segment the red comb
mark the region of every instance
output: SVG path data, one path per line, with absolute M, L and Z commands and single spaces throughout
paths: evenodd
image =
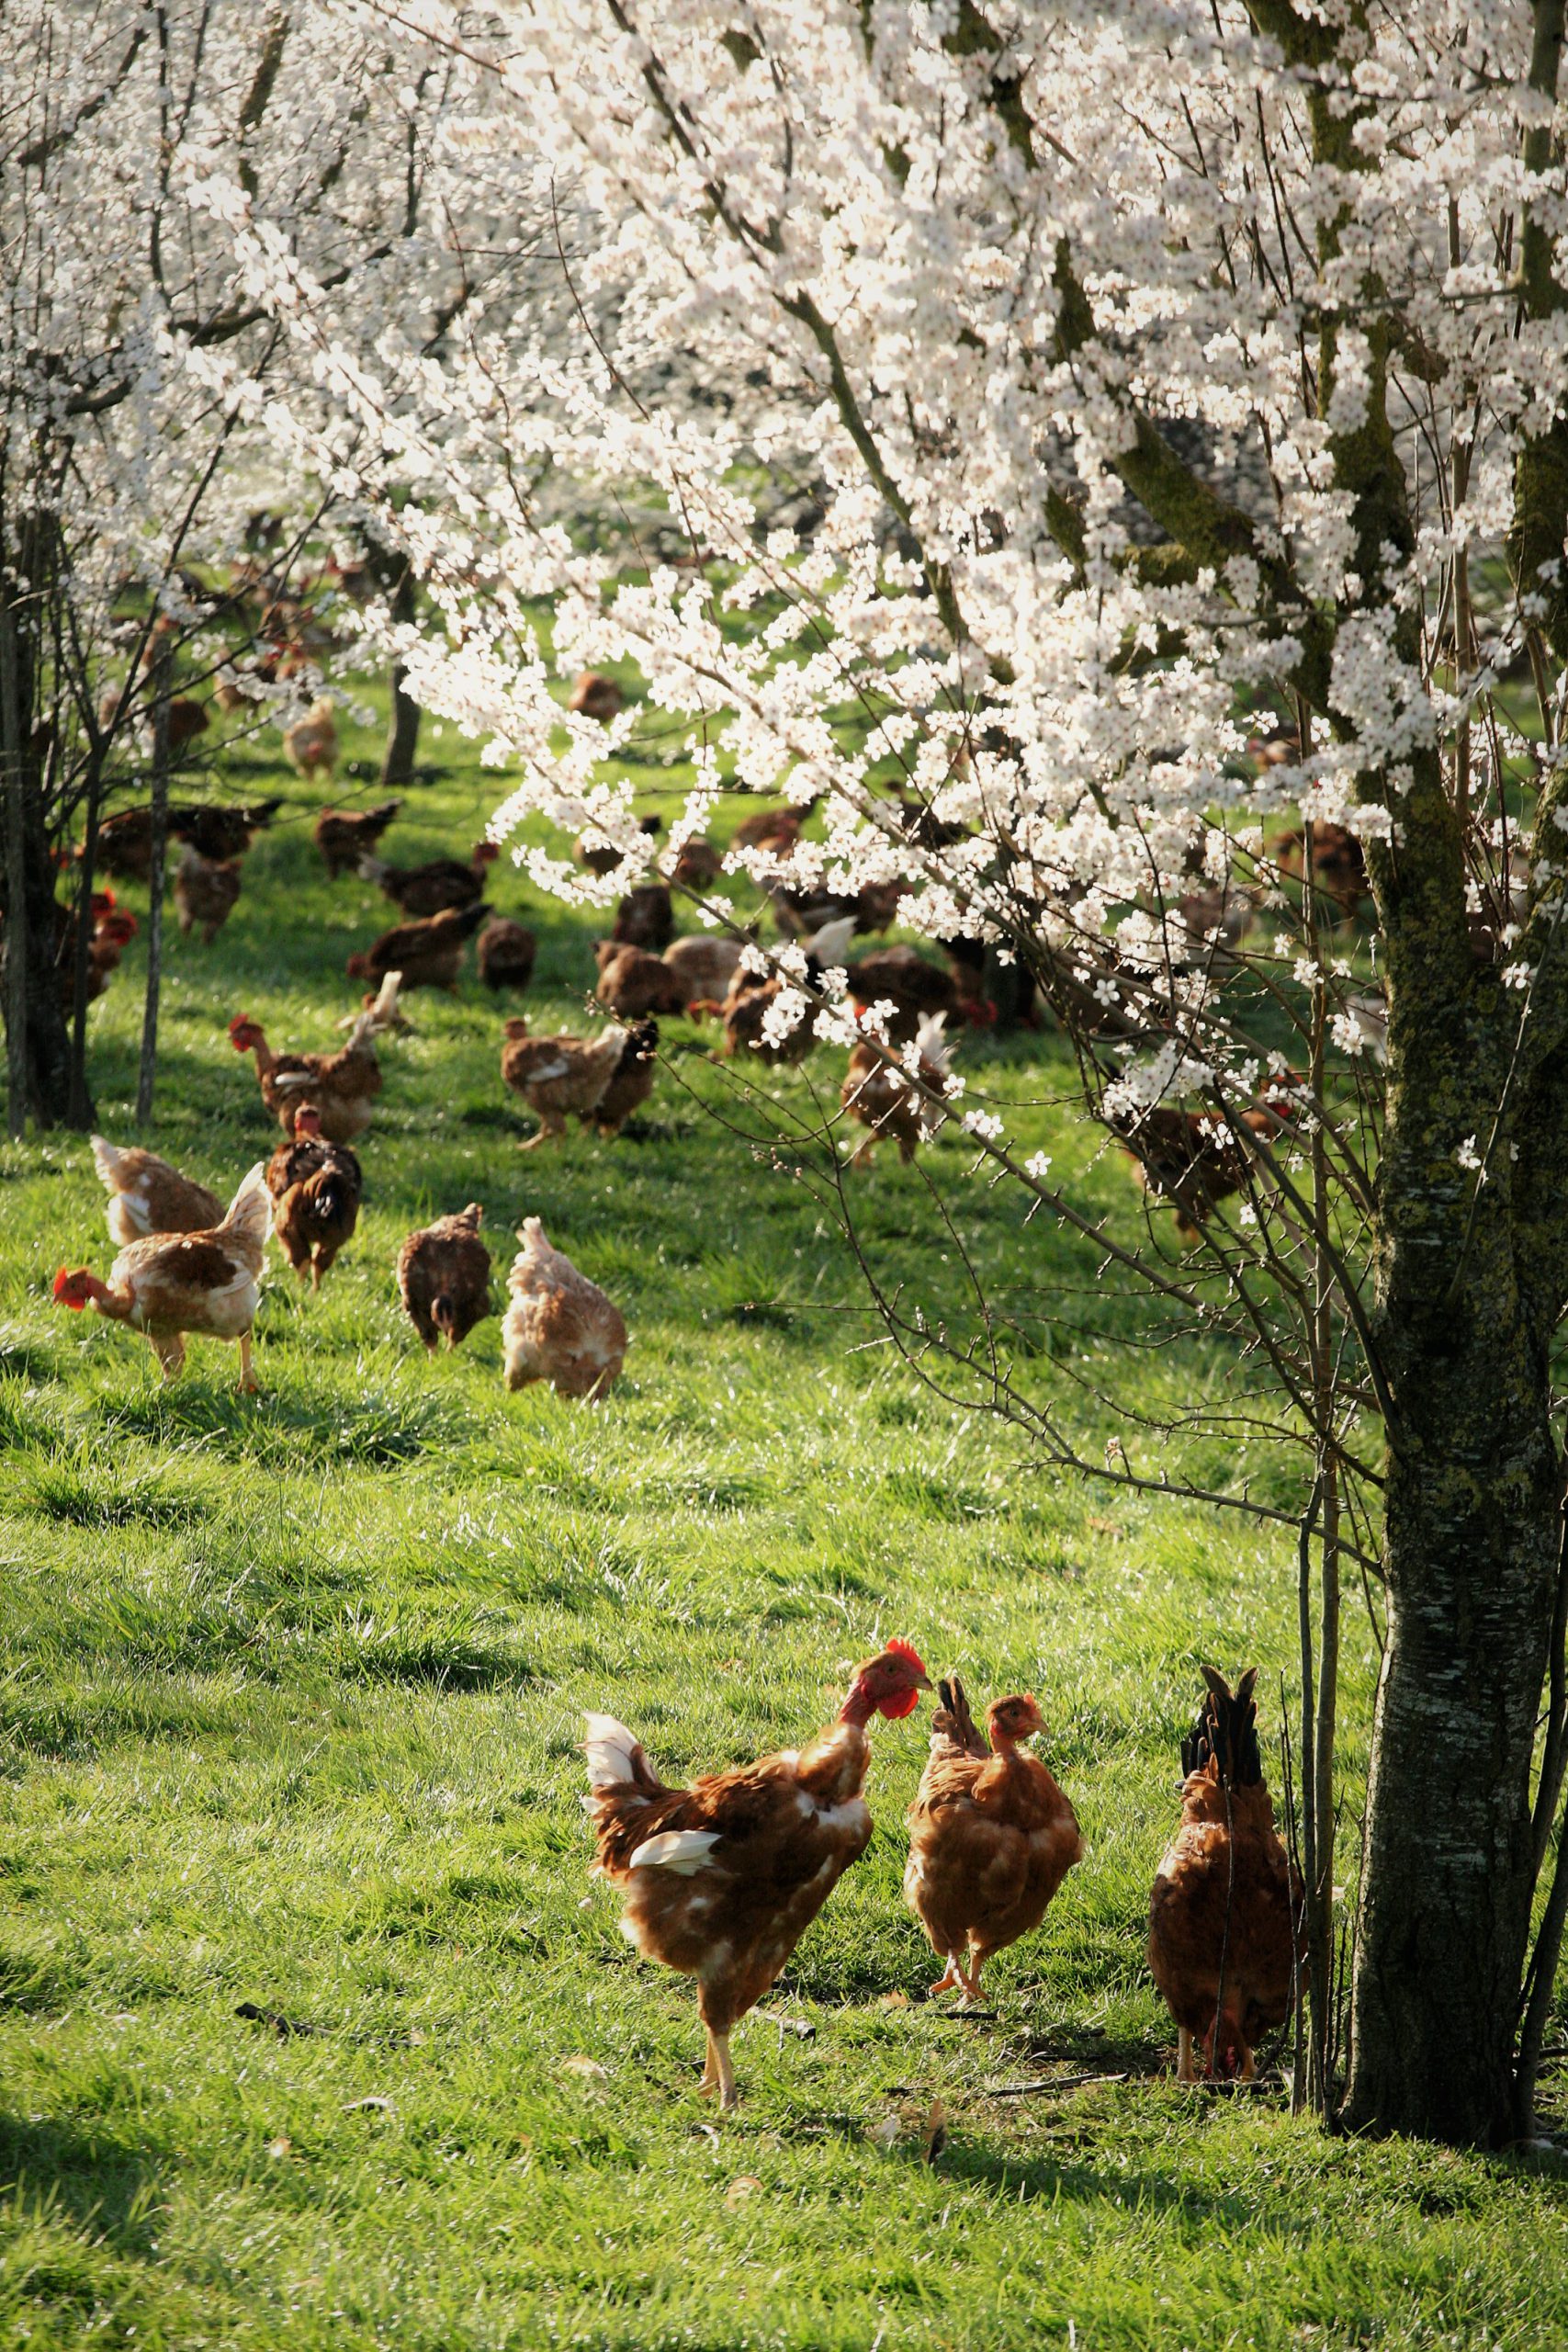
M 62 1301 L 73 1310 L 80 1311 L 85 1307 L 86 1300 L 66 1295 L 73 1278 L 72 1272 L 62 1265 L 58 1269 L 53 1284 L 53 1296 L 56 1302 Z
M 909 1643 L 899 1637 L 891 1637 L 886 1645 L 886 1653 L 900 1658 L 912 1668 L 917 1673 L 924 1675 L 926 1671 L 923 1662 L 919 1654 Z

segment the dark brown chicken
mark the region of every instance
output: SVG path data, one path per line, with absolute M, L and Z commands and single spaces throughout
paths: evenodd
M 371 854 L 401 808 L 401 799 L 393 798 L 362 812 L 324 809 L 316 820 L 312 837 L 333 879 L 358 870 L 362 859 Z
M 621 863 L 622 852 L 601 835 L 588 831 L 573 843 L 573 854 L 578 863 L 595 875 L 607 875 Z M 648 815 L 638 820 L 638 831 L 647 837 L 656 837 L 662 829 L 662 820 L 657 815 Z
M 1275 1138 L 1300 1111 L 1300 1104 L 1281 1081 L 1239 1115 L 1234 1128 L 1218 1111 L 1190 1114 L 1162 1103 L 1139 1113 L 1120 1113 L 1110 1122 L 1134 1159 L 1134 1174 L 1146 1190 L 1176 1204 L 1178 1233 L 1188 1246 L 1201 1240 L 1203 1227 L 1223 1201 L 1246 1188 L 1251 1178 L 1255 1161 L 1253 1142 Z
M 439 858 L 412 868 L 395 868 L 367 854 L 361 859 L 358 870 L 363 877 L 372 882 L 409 917 L 431 917 L 449 909 L 464 909 L 478 902 L 483 897 L 488 868 L 501 855 L 497 845 L 487 841 L 476 844 L 468 865 L 453 858 Z
M 526 989 L 533 974 L 537 944 L 535 933 L 513 919 L 494 917 L 481 929 L 475 947 L 479 978 L 490 989 Z
M 1277 1833 L 1259 1755 L 1253 1693 L 1257 1669 L 1244 1672 L 1233 1694 L 1223 1676 L 1207 1665 L 1201 1669 L 1208 1690 L 1194 1731 L 1181 1743 L 1183 1819 L 1156 1878 L 1150 1906 L 1149 1967 L 1179 2028 L 1179 2080 L 1195 2081 L 1194 2043 L 1203 2044 L 1208 2073 L 1253 2080 L 1256 2042 L 1289 2017 L 1305 1942 L 1303 1886 Z
M 920 1659 L 908 1643 L 897 1640 L 857 1669 L 836 1721 L 806 1746 L 674 1789 L 661 1782 L 636 1736 L 609 1715 L 589 1714 L 585 1741 L 598 1871 L 624 1892 L 624 1932 L 643 1955 L 695 1978 L 708 2047 L 703 2090 L 716 2090 L 724 2109 L 737 2101 L 728 2042 L 732 2028 L 773 1985 L 843 1872 L 865 1851 L 873 1828 L 863 1792 L 871 1754 L 865 1728 L 877 1712 L 895 1720 L 911 1713 L 930 1683 Z
M 618 904 L 611 934 L 613 943 L 637 946 L 657 955 L 662 953 L 675 935 L 671 891 L 662 884 L 642 886 L 623 896 Z
M 653 1019 L 633 1020 L 626 1031 L 621 1054 L 603 1095 L 591 1111 L 580 1114 L 583 1125 L 592 1125 L 606 1139 L 615 1137 L 629 1116 L 650 1096 L 655 1080 L 659 1029 Z
M 809 804 L 798 804 L 765 811 L 741 821 L 735 830 L 732 840 L 735 846 L 768 849 L 785 854 L 794 848 L 811 812 Z
M 463 909 L 444 910 L 429 918 L 396 927 L 378 938 L 369 948 L 349 956 L 345 968 L 350 978 L 379 982 L 393 971 L 400 972 L 404 988 L 425 987 L 455 992 L 465 946 L 492 910 L 482 902 Z
M 203 804 L 186 804 L 171 811 L 170 830 L 175 837 L 209 861 L 219 862 L 240 857 L 250 848 L 254 834 L 269 826 L 283 804 L 282 797 L 275 797 L 259 803 L 235 807 Z
M 624 707 L 625 698 L 622 689 L 614 679 L 592 671 L 583 671 L 575 679 L 568 699 L 568 709 L 604 721 L 615 718 Z
M 903 1891 L 946 1967 L 932 1994 L 960 1989 L 972 2000 L 978 1998 L 985 1961 L 1038 1928 L 1058 1887 L 1083 1850 L 1074 1809 L 1047 1769 L 1021 1745 L 1044 1728 L 1037 1702 L 1026 1693 L 1002 1699 L 988 1709 L 987 1738 L 976 1731 L 961 1681 L 953 1676 L 939 1684 L 942 1707 L 933 1717 L 930 1757 L 909 1813 L 910 1844 Z
M 930 1140 L 945 1122 L 945 1112 L 908 1081 L 903 1069 L 870 1041 L 852 1047 L 840 1098 L 842 1108 L 869 1131 L 852 1156 L 852 1166 L 869 1165 L 878 1140 L 896 1140 L 904 1164 L 912 1160 L 919 1145 Z M 953 1049 L 942 1038 L 943 1015 L 938 1014 L 922 1021 L 916 1037 L 917 1077 L 920 1084 L 940 1095 L 945 1086 Z
M 858 1013 L 879 1002 L 893 1007 L 886 1015 L 887 1037 L 894 1043 L 912 1043 L 923 1020 L 941 1013 L 951 1023 L 971 1018 L 972 1001 L 964 997 L 953 972 L 930 963 L 909 945 L 895 945 L 872 954 L 847 967 L 849 992 Z
M 1312 827 L 1312 863 L 1314 877 L 1318 887 L 1334 901 L 1346 920 L 1352 919 L 1371 888 L 1360 842 L 1343 826 L 1318 821 Z M 1293 876 L 1301 876 L 1304 853 L 1304 828 L 1292 825 L 1276 842 L 1273 854 L 1281 872 Z
M 355 1231 L 364 1190 L 359 1159 L 350 1148 L 323 1139 L 321 1111 L 311 1102 L 304 1102 L 296 1113 L 292 1139 L 277 1147 L 266 1169 L 266 1184 L 274 1203 L 274 1233 L 299 1279 L 309 1276 L 315 1291 Z
M 216 861 L 205 857 L 186 844 L 175 872 L 174 894 L 180 932 L 187 936 L 199 926 L 204 945 L 211 945 L 231 911 L 241 892 L 241 869 L 238 860 Z
M 409 1235 L 400 1248 L 396 1275 L 402 1303 L 426 1350 L 434 1352 L 444 1340 L 448 1349 L 457 1347 L 474 1327 L 491 1312 L 489 1283 L 491 1260 L 479 1237 L 484 1210 L 476 1203 Z

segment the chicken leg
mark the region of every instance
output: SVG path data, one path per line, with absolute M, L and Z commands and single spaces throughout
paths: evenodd
M 251 1334 L 247 1331 L 239 1336 L 238 1343 L 241 1360 L 241 1374 L 239 1384 L 239 1394 L 253 1395 L 259 1393 L 259 1386 L 253 1369 Z
M 706 2063 L 700 2087 L 705 2096 L 717 2088 L 721 2110 L 729 2110 L 737 2105 L 738 2099 L 729 2052 L 728 2033 L 719 2033 L 710 2027 L 705 2029 L 707 2049 Z
M 1194 2084 L 1196 2080 L 1193 2061 L 1191 2033 L 1185 2028 L 1179 2028 L 1179 2052 L 1177 2075 L 1178 2082 L 1185 2084 Z
M 163 1334 L 149 1334 L 149 1342 L 160 1364 L 164 1382 L 167 1384 L 176 1379 L 185 1365 L 186 1347 L 183 1336 L 177 1332 Z

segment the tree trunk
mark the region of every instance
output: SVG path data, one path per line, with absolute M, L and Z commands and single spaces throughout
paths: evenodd
M 1536 1880 L 1530 1800 L 1536 1724 L 1553 1623 L 1561 1475 L 1548 1415 L 1548 1363 L 1507 1267 L 1507 1226 L 1499 1203 L 1472 1256 L 1461 1299 L 1439 1319 L 1404 1299 L 1384 1325 L 1401 1419 L 1390 1453 L 1385 1525 L 1389 1619 L 1372 1750 L 1348 2086 L 1344 2114 L 1349 2126 L 1495 2146 L 1514 2135 L 1513 2057 Z
M 6 1044 L 8 1132 L 13 1141 L 25 1136 L 28 1107 L 28 1023 L 27 1019 L 28 938 L 26 879 L 26 778 L 23 760 L 17 651 L 14 621 L 8 603 L 0 599 L 0 782 L 3 786 L 4 877 L 6 898 L 5 972 L 5 1019 Z
M 14 609 L 0 602 L 0 772 L 4 772 L 5 856 L 3 871 L 6 916 L 6 1003 L 10 1131 L 15 1136 L 23 1134 L 28 1109 L 41 1127 L 65 1121 L 70 1105 L 70 1061 L 58 957 L 63 929 L 62 912 L 55 897 L 55 871 L 44 817 L 39 754 L 34 729 L 33 675 L 26 636 L 17 627 Z
M 152 717 L 152 758 L 149 884 L 150 902 L 144 1011 L 136 1109 L 137 1125 L 143 1127 L 151 1118 L 154 1095 L 161 989 L 169 768 L 168 722 L 170 666 L 167 651 L 160 652 L 154 673 Z
M 421 716 L 420 706 L 404 691 L 405 665 L 395 662 L 390 670 L 390 719 L 379 785 L 383 791 L 403 788 L 412 781 Z M 393 618 L 401 624 L 416 618 L 415 585 L 412 571 L 405 566 L 392 597 Z

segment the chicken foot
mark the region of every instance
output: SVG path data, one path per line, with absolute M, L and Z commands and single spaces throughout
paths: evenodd
M 700 2086 L 701 2093 L 705 2096 L 717 2089 L 721 2111 L 730 2109 L 739 2104 L 729 2051 L 729 2036 L 706 2028 L 706 2064 Z
M 978 2000 L 979 1985 L 979 1972 L 984 1962 L 976 1962 L 971 1969 L 966 1969 L 960 1952 L 955 1951 L 948 1954 L 944 1974 L 930 1987 L 930 1998 L 957 1988 L 971 2001 Z
M 547 1141 L 564 1137 L 567 1132 L 564 1120 L 558 1117 L 552 1119 L 542 1114 L 536 1114 L 540 1118 L 541 1124 L 536 1134 L 519 1143 L 518 1149 L 525 1151 L 535 1148 Z

